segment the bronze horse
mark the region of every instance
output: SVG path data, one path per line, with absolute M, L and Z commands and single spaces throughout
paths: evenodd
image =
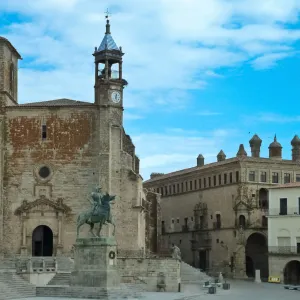
M 97 214 L 94 214 L 92 210 L 80 213 L 77 219 L 77 239 L 79 236 L 79 231 L 80 227 L 84 224 L 89 224 L 90 228 L 89 232 L 95 237 L 100 237 L 100 233 L 103 225 L 107 223 L 111 223 L 114 227 L 113 231 L 113 235 L 115 235 L 115 224 L 110 213 L 110 202 L 114 200 L 116 196 L 111 196 L 107 193 L 102 197 L 101 202 L 101 204 L 98 210 Z M 99 223 L 99 227 L 96 235 L 93 230 L 96 223 Z

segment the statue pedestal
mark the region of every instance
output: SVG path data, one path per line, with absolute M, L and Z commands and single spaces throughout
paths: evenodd
M 114 237 L 102 237 L 100 238 L 78 238 L 74 246 L 74 270 L 71 274 L 71 286 L 96 287 L 107 289 L 118 288 L 120 284 L 120 277 L 117 271 L 117 256 L 116 258 L 117 244 Z

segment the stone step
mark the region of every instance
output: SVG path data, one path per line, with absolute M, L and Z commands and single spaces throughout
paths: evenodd
M 1 299 L 18 299 L 22 298 L 35 297 L 36 293 L 36 289 L 33 285 L 26 281 L 18 275 L 14 273 L 10 272 L 5 272 L 7 273 L 2 272 L 1 274 L 0 272 L 0 295 Z
M 70 279 L 71 273 L 57 273 L 49 282 L 47 285 L 69 285 L 70 283 Z

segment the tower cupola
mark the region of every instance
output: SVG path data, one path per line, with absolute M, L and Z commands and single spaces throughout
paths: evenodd
M 249 142 L 251 150 L 252 157 L 260 157 L 260 150 L 262 142 L 262 141 L 256 133 L 250 140 Z
M 282 147 L 281 145 L 277 140 L 276 134 L 274 137 L 274 141 L 269 145 L 269 158 L 276 159 L 282 159 Z
M 292 148 L 292 160 L 295 161 L 300 161 L 300 139 L 298 135 L 295 135 L 291 142 Z
M 122 58 L 124 54 L 121 47 L 118 47 L 111 34 L 111 27 L 110 22 L 107 14 L 106 19 L 106 29 L 105 34 L 99 47 L 95 47 L 95 50 L 93 54 L 95 58 L 95 103 L 103 104 L 99 99 L 99 89 L 105 89 L 105 85 L 115 85 L 120 87 L 120 89 L 127 85 L 127 81 L 123 79 L 122 69 L 122 65 L 123 61 Z M 118 94 L 114 94 L 116 98 L 115 100 L 117 101 L 122 97 Z

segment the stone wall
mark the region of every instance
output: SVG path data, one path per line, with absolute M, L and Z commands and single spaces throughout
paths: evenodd
M 180 278 L 180 262 L 177 260 L 169 258 L 162 259 L 162 258 L 154 259 L 156 258 L 118 258 L 118 267 L 119 273 L 123 281 L 131 282 L 135 280 L 135 282 L 144 281 L 147 285 L 147 291 L 157 291 L 157 285 L 158 275 L 161 271 L 165 274 L 166 284 L 166 292 L 178 292 L 178 285 Z
M 282 284 L 284 281 L 284 270 L 287 264 L 291 261 L 300 261 L 300 257 L 299 256 L 279 255 L 275 255 L 269 254 L 269 276 L 273 276 L 275 277 L 279 276 L 281 280 Z

